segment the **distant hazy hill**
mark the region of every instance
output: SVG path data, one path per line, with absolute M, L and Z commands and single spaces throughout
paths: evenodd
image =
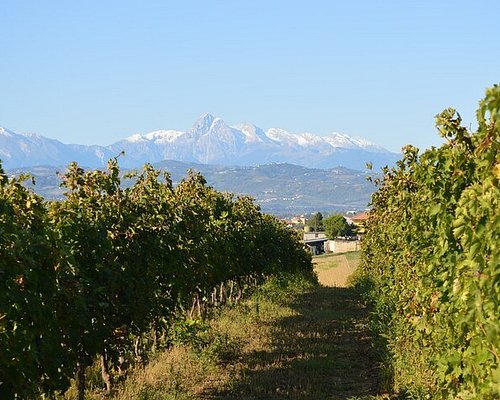
M 366 181 L 366 174 L 362 172 L 340 167 L 326 170 L 308 168 L 290 164 L 272 164 L 253 167 L 228 167 L 179 162 L 175 161 L 164 161 L 154 165 L 169 172 L 175 185 L 186 175 L 186 171 L 190 168 L 201 172 L 209 184 L 219 190 L 242 194 L 247 194 L 253 196 L 261 206 L 263 211 L 279 215 L 298 214 L 317 211 L 328 212 L 336 210 L 341 211 L 352 209 L 365 209 L 375 188 L 372 184 Z M 51 199 L 63 197 L 63 191 L 59 187 L 60 179 L 55 175 L 57 171 L 64 171 L 64 167 L 59 168 L 41 166 L 8 170 L 9 174 L 19 174 L 26 171 L 35 177 L 36 183 L 34 190 L 46 197 Z
M 372 163 L 376 168 L 395 162 L 400 156 L 362 138 L 354 138 L 338 133 L 322 136 L 309 133 L 291 133 L 281 129 L 274 128 L 264 131 L 249 122 L 230 127 L 221 119 L 207 113 L 198 119 L 189 131 L 161 130 L 144 134 L 136 134 L 108 146 L 90 146 L 67 144 L 35 134 L 20 134 L 4 128 L 0 128 L 0 158 L 6 168 L 13 168 L 40 165 L 67 165 L 71 160 L 92 167 L 101 167 L 106 165 L 106 161 L 124 150 L 125 156 L 119 160 L 123 167 L 135 168 L 147 162 L 153 163 L 165 160 L 176 160 L 186 162 L 229 166 L 234 165 L 252 166 L 277 162 L 294 164 L 314 168 L 332 168 L 340 166 L 363 170 L 367 161 Z

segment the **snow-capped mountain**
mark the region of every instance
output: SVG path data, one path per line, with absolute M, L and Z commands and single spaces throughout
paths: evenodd
M 136 167 L 147 162 L 151 163 L 166 160 L 174 160 L 207 164 L 250 166 L 275 162 L 284 162 L 319 168 L 329 168 L 340 166 L 364 170 L 365 162 L 372 162 L 376 167 L 392 163 L 398 159 L 398 155 L 390 152 L 381 147 L 362 138 L 354 138 L 338 133 L 322 136 L 311 133 L 291 133 L 282 129 L 272 128 L 265 131 L 249 122 L 229 127 L 222 119 L 206 113 L 198 119 L 188 131 L 160 130 L 143 134 L 137 133 L 109 146 L 68 145 L 39 135 L 16 133 L 0 127 L 0 157 L 5 167 L 11 168 L 37 165 L 62 165 L 74 161 L 89 167 L 103 166 L 109 158 L 125 150 L 125 155 L 119 162 L 125 167 Z
M 5 128 L 0 127 L 0 159 L 4 167 L 11 168 L 24 166 L 45 165 L 64 165 L 75 160 L 84 165 L 92 166 L 105 165 L 108 159 L 114 155 L 109 149 L 101 146 L 89 146 L 70 144 L 65 144 L 57 140 L 52 139 L 39 135 L 30 133 L 26 134 L 22 134 L 16 133 Z

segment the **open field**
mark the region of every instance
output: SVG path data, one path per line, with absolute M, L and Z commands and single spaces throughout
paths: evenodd
M 355 270 L 359 263 L 360 252 L 349 252 L 351 253 L 333 254 L 327 254 L 315 257 L 313 259 L 314 268 L 317 273 L 319 282 L 324 286 L 331 287 L 346 287 L 348 283 L 348 278 Z

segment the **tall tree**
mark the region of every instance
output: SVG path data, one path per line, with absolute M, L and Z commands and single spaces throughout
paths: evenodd
M 323 216 L 321 212 L 316 212 L 318 213 L 313 214 L 311 218 L 307 220 L 307 224 L 306 225 L 310 227 L 312 230 L 316 231 L 323 230 Z
M 340 236 L 348 236 L 352 235 L 353 231 L 352 227 L 341 214 L 333 214 L 323 220 L 323 224 L 327 235 L 330 238 L 334 238 Z

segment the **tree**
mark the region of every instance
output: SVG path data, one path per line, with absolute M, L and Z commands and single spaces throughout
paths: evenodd
M 323 220 L 323 224 L 326 233 L 329 238 L 334 238 L 340 236 L 347 236 L 351 235 L 353 230 L 351 226 L 341 214 L 333 214 Z
M 315 231 L 322 230 L 323 228 L 323 216 L 321 212 L 316 212 L 318 213 L 313 214 L 311 218 L 307 220 L 307 221 L 306 225 Z

